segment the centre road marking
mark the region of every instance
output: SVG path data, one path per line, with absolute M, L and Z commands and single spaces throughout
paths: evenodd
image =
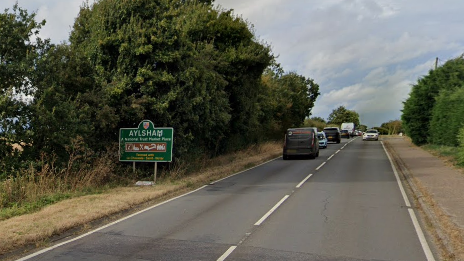
M 278 207 L 287 199 L 288 199 L 289 195 L 285 195 L 273 208 L 264 215 L 261 219 L 257 221 L 254 225 L 257 226 L 261 225 Z
M 284 203 L 284 201 L 288 199 L 290 195 L 286 195 L 269 211 L 259 220 L 253 225 L 258 226 L 260 226 L 277 208 Z M 217 259 L 217 261 L 223 261 L 238 247 L 236 246 L 231 246 L 222 256 Z M 309 174 L 306 178 L 301 181 L 296 187 L 296 188 L 300 188 L 313 174 Z M 339 152 L 341 151 L 339 149 L 326 160 L 330 160 L 333 156 Z M 321 165 L 316 168 L 316 171 L 326 164 L 324 161 Z M 251 235 L 247 232 L 247 236 Z
M 296 188 L 300 188 L 313 174 L 309 174 L 306 178 L 297 185 Z
M 322 163 L 322 164 L 315 169 L 317 171 L 323 166 L 327 163 L 325 162 Z
M 236 246 L 231 246 L 222 256 L 217 259 L 217 261 L 223 261 L 238 247 Z

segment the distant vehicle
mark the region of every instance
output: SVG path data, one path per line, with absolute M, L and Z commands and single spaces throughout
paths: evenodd
M 341 124 L 341 130 L 347 130 L 350 136 L 355 136 L 355 130 L 356 132 L 355 125 L 355 124 L 351 122 L 346 122 Z
M 318 132 L 317 134 L 319 142 L 319 147 L 322 148 L 327 148 L 327 146 L 328 142 L 324 132 Z
M 349 139 L 351 135 L 350 134 L 348 130 L 342 130 L 341 129 L 340 134 L 342 138 L 347 138 Z
M 309 156 L 309 158 L 313 159 L 319 156 L 319 142 L 317 134 L 317 130 L 314 128 L 289 128 L 286 132 L 283 150 L 283 159 L 286 160 L 293 156 Z
M 329 142 L 333 142 L 340 143 L 341 141 L 340 129 L 337 127 L 327 127 L 323 129 L 323 131 L 326 135 L 327 139 Z
M 368 140 L 374 140 L 378 141 L 379 136 L 379 132 L 375 129 L 370 129 L 365 132 L 364 131 L 363 137 L 363 141 Z

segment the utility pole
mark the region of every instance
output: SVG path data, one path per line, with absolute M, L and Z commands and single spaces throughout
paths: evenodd
M 435 71 L 437 69 L 438 63 L 438 57 L 436 57 L 435 64 Z

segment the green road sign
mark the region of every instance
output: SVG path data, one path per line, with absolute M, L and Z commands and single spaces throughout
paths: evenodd
M 153 123 L 149 120 L 144 120 L 139 124 L 138 128 L 121 128 L 119 135 L 119 149 L 120 161 L 145 162 L 172 162 L 173 137 L 173 128 L 165 127 L 155 128 Z

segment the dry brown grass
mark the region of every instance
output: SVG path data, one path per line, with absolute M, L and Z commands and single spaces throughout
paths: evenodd
M 13 250 L 29 245 L 36 245 L 40 246 L 50 238 L 77 227 L 92 229 L 91 222 L 129 210 L 148 202 L 152 204 L 194 189 L 242 170 L 280 156 L 282 147 L 280 143 L 269 143 L 262 145 L 256 146 L 245 151 L 219 157 L 205 164 L 207 167 L 195 174 L 184 177 L 184 166 L 180 165 L 172 175 L 159 181 L 157 185 L 150 187 L 126 187 L 112 189 L 102 194 L 86 196 L 65 200 L 47 207 L 36 213 L 14 217 L 0 222 L 0 256 Z

